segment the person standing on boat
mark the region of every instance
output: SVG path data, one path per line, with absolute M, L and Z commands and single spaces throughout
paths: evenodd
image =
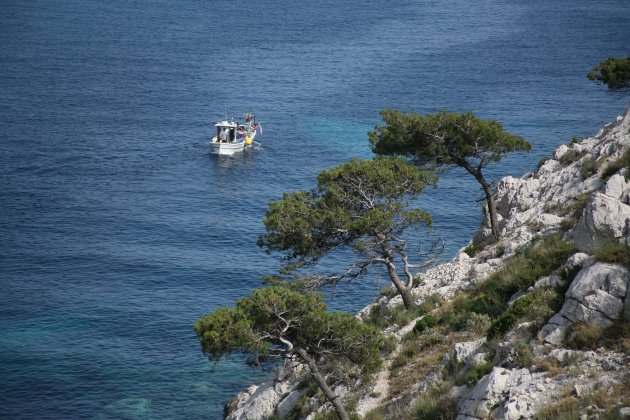
M 220 138 L 221 142 L 226 142 L 228 137 L 228 130 L 225 126 L 221 131 L 220 134 Z

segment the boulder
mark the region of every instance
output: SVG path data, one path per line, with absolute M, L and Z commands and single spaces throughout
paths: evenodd
M 550 389 L 545 384 L 544 373 L 531 373 L 527 368 L 511 370 L 495 367 L 492 372 L 481 379 L 470 393 L 461 403 L 457 419 L 461 420 L 473 418 L 479 419 L 488 418 L 516 419 L 533 416 L 537 408 L 549 398 Z
M 476 355 L 480 353 L 482 348 L 487 339 L 483 338 L 475 341 L 455 343 L 451 351 L 450 358 L 453 361 L 458 364 L 466 364 Z
M 628 306 L 627 292 L 630 280 L 630 271 L 618 265 L 598 262 L 581 270 L 577 275 L 566 294 L 566 300 L 560 312 L 553 316 L 541 330 L 539 334 L 540 338 L 551 344 L 560 345 L 565 337 L 568 329 L 573 323 L 580 322 L 598 326 L 603 328 L 611 325 L 614 321 L 624 317 Z
M 575 245 L 581 251 L 589 253 L 593 252 L 599 245 L 609 242 L 612 240 L 617 241 L 628 235 L 627 224 L 630 217 L 630 205 L 624 204 L 620 201 L 602 193 L 597 192 L 593 193 L 587 204 L 582 217 L 578 222 L 574 229 L 572 234 Z
M 608 196 L 621 201 L 624 203 L 628 203 L 628 195 L 630 191 L 630 182 L 627 182 L 624 176 L 618 173 L 609 178 L 604 187 L 603 193 Z

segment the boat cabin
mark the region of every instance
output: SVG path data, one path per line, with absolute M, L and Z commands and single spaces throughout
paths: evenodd
M 222 121 L 215 124 L 216 130 L 216 136 L 217 142 L 228 143 L 234 142 L 238 133 L 237 132 L 238 127 L 236 123 L 228 121 Z

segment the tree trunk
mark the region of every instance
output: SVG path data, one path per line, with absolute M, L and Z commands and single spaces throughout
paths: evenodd
M 497 216 L 496 205 L 490 184 L 486 181 L 482 174 L 481 170 L 476 170 L 466 161 L 462 159 L 457 161 L 457 164 L 467 170 L 480 183 L 485 194 L 488 207 L 488 214 L 491 227 L 492 235 L 495 239 L 499 239 L 498 220 Z
M 326 383 L 325 379 L 317 367 L 313 358 L 302 348 L 296 347 L 296 350 L 299 355 L 308 365 L 312 375 L 327 398 L 335 408 L 340 420 L 349 420 L 349 416 L 345 408 L 339 398 Z
M 406 287 L 404 283 L 400 279 L 394 265 L 390 260 L 386 264 L 390 278 L 392 282 L 400 294 L 406 309 L 410 309 L 415 306 L 415 301 L 411 292 L 411 287 Z

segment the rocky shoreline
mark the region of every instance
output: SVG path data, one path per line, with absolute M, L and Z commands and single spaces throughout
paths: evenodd
M 603 418 L 607 415 L 630 419 L 630 397 L 626 394 L 630 381 L 630 336 L 616 336 L 615 345 L 593 347 L 587 342 L 581 349 L 576 343 L 582 335 L 602 334 L 613 329 L 630 329 L 630 266 L 609 256 L 602 257 L 604 247 L 614 244 L 622 253 L 628 250 L 630 224 L 630 168 L 615 166 L 630 148 L 630 109 L 592 137 L 561 147 L 534 173 L 529 173 L 520 178 L 505 177 L 499 183 L 495 194 L 502 238 L 491 245 L 487 220 L 468 248 L 461 250 L 452 260 L 424 272 L 413 294 L 419 304 L 438 298 L 437 307 L 403 325 L 392 324 L 383 329 L 399 344 L 385 359 L 380 371 L 369 378 L 360 378 L 349 387 L 341 386 L 334 390 L 358 416 L 372 418 L 415 418 L 410 407 L 417 407 L 439 388 L 444 388 L 436 399 L 449 402 L 453 417 L 464 420 L 491 418 L 512 419 L 540 417 L 559 409 L 578 411 L 580 418 Z M 417 324 L 427 316 L 439 318 L 459 295 L 478 288 L 499 271 L 508 269 L 509 263 L 522 247 L 535 245 L 541 237 L 552 236 L 573 249 L 560 266 L 511 296 L 507 310 L 500 320 L 513 322 L 496 338 L 490 339 L 491 334 L 449 330 L 429 344 Z M 227 405 L 225 414 L 228 419 L 299 418 L 314 419 L 332 408 L 304 385 L 304 370 L 285 365 L 279 368 L 270 380 L 258 386 L 251 386 Z M 547 317 L 540 328 L 533 322 L 520 322 L 527 318 L 519 307 L 528 308 L 525 303 L 554 290 L 563 290 L 558 311 Z M 402 303 L 400 297 L 383 296 L 359 312 L 358 317 L 367 322 L 375 316 L 386 316 Z M 400 366 L 407 371 L 423 372 L 415 381 L 403 376 Z M 444 381 L 448 371 L 453 378 L 480 376 L 461 384 L 462 380 Z M 400 356 L 406 351 L 410 356 L 405 359 Z M 490 327 L 503 327 L 495 321 Z M 432 353 L 432 364 L 426 355 Z

